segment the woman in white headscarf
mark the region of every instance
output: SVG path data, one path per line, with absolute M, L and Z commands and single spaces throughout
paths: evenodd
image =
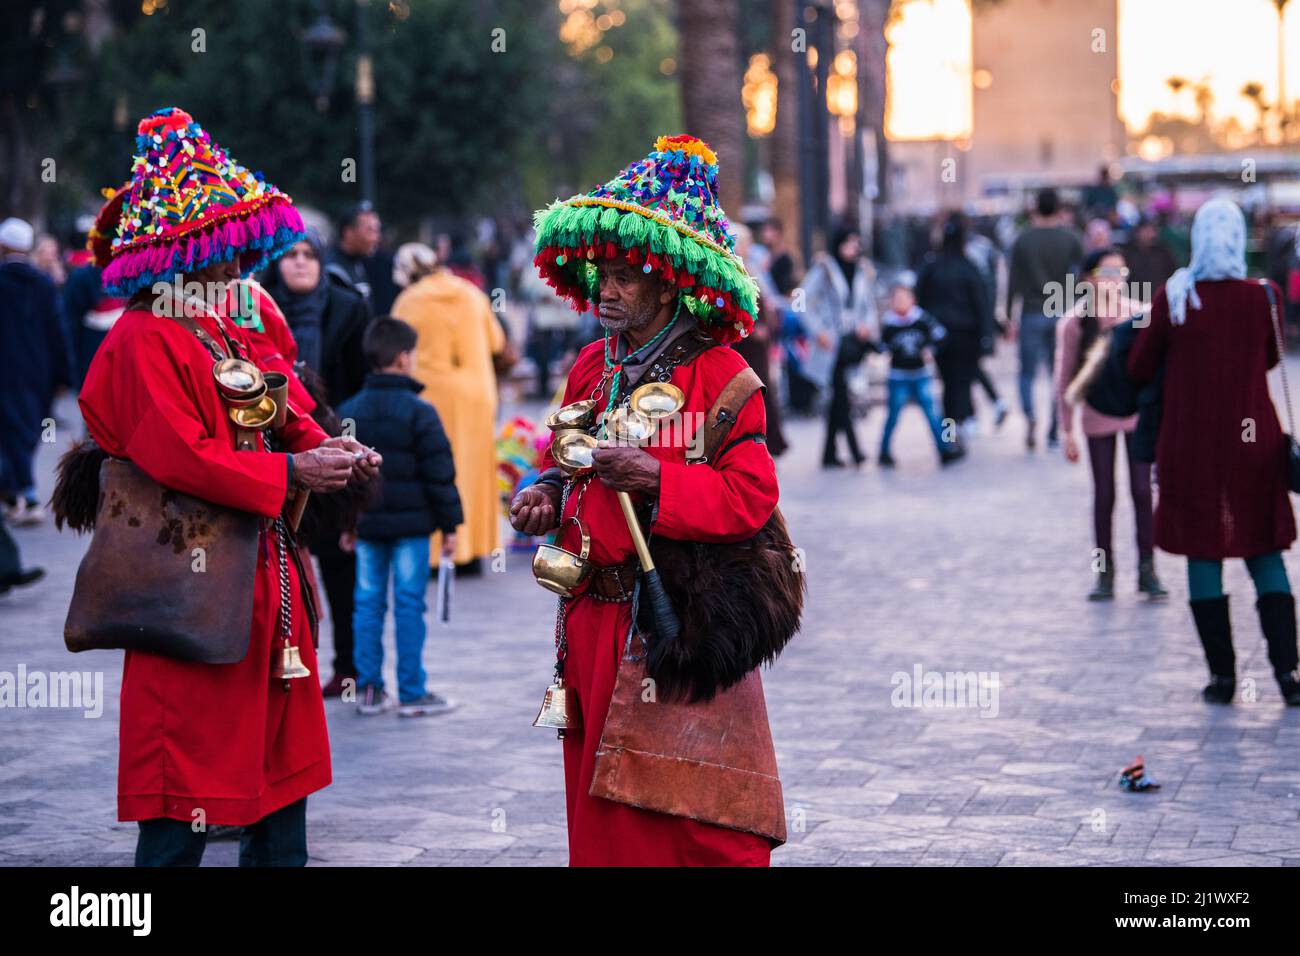
M 1164 364 L 1163 410 L 1156 450 L 1159 497 L 1155 515 L 1155 542 L 1162 550 L 1188 556 L 1189 600 L 1212 678 L 1202 694 L 1207 701 L 1227 704 L 1233 699 L 1236 677 L 1227 598 L 1222 589 L 1222 562 L 1228 558 L 1244 558 L 1255 585 L 1258 613 L 1274 672 L 1286 704 L 1300 707 L 1295 607 L 1282 555 L 1297 536 L 1285 474 L 1288 446 L 1268 391 L 1267 373 L 1280 359 L 1273 302 L 1280 302 L 1280 290 L 1273 283 L 1246 279 L 1246 226 L 1241 212 L 1231 201 L 1215 199 L 1202 206 L 1193 220 L 1191 265 L 1176 271 L 1153 301 L 1149 325 L 1139 333 L 1129 356 L 1129 373 L 1137 382 L 1151 379 Z

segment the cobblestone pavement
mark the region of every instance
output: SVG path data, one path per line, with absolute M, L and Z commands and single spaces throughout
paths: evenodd
M 967 461 L 940 471 L 918 411 L 908 410 L 896 440 L 894 473 L 875 467 L 880 411 L 860 427 L 873 461 L 861 471 L 820 471 L 820 425 L 802 420 L 789 426 L 794 449 L 781 461 L 782 505 L 797 544 L 805 548 L 810 587 L 804 629 L 765 680 L 792 834 L 773 858 L 776 865 L 1179 864 L 1268 866 L 1300 864 L 1300 712 L 1284 710 L 1270 675 L 1248 578 L 1238 563 L 1227 570 L 1242 678 L 1253 682 L 1255 701 L 1213 710 L 1198 700 L 1205 670 L 1186 606 L 1182 559 L 1161 557 L 1169 602 L 1152 605 L 1136 596 L 1131 510 L 1122 500 L 1116 514 L 1120 593 L 1112 605 L 1089 605 L 1090 519 L 1086 465 L 1068 466 L 1057 453 L 1025 454 L 1018 414 L 994 435 L 985 411 L 985 431 Z M 433 686 L 463 705 L 439 719 L 362 718 L 341 701 L 328 703 L 335 783 L 309 801 L 310 856 L 316 865 L 563 865 L 566 855 L 560 750 L 552 733 L 530 727 L 550 672 L 553 601 L 531 579 L 528 554 L 511 552 L 504 572 L 457 583 L 454 624 L 431 627 L 425 654 Z M 48 567 L 47 582 L 0 598 L 0 671 L 102 668 L 107 701 L 100 720 L 67 710 L 0 710 L 0 864 L 130 864 L 136 827 L 114 819 L 119 658 L 105 651 L 70 658 L 62 648 L 61 626 L 84 541 L 46 526 L 15 531 L 28 562 Z M 919 669 L 923 676 L 985 671 L 997 696 L 963 707 L 935 705 L 906 683 Z M 1161 790 L 1134 794 L 1117 788 L 1118 771 L 1140 753 Z M 233 864 L 235 843 L 212 842 L 204 865 Z M 39 456 L 44 492 L 58 448 L 50 445 Z M 1015 395 L 1005 356 L 996 369 L 1006 397 Z

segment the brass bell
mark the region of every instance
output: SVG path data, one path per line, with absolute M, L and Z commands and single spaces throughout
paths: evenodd
M 533 726 L 538 727 L 556 728 L 558 739 L 564 739 L 566 730 L 577 730 L 582 728 L 581 717 L 576 706 L 576 698 L 571 698 L 562 678 L 558 678 L 546 691 L 541 708 Z
M 299 648 L 290 644 L 286 637 L 278 664 L 272 671 L 272 679 L 283 679 L 286 683 L 286 690 L 290 680 L 310 677 L 311 671 L 302 663 Z

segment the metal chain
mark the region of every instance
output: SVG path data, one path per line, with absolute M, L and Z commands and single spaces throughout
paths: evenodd
M 274 521 L 278 550 L 279 579 L 281 600 L 280 621 L 283 638 L 288 642 L 292 636 L 292 598 L 289 581 L 288 560 L 289 534 L 282 512 Z M 270 436 L 264 430 L 262 434 L 264 449 L 269 452 L 273 451 Z
M 563 679 L 564 660 L 567 652 L 566 617 L 566 600 L 562 595 L 557 597 L 557 604 L 555 634 L 556 658 L 555 674 L 557 679 Z M 560 522 L 563 528 L 563 517 L 573 480 L 566 478 L 562 487 L 559 511 Z

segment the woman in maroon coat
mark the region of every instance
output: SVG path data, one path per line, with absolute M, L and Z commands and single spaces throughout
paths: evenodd
M 1193 222 L 1191 265 L 1176 272 L 1154 300 L 1149 325 L 1137 337 L 1129 358 L 1129 372 L 1136 381 L 1150 380 L 1164 364 L 1163 411 L 1157 445 L 1158 503 L 1155 516 L 1155 543 L 1165 551 L 1188 556 L 1189 601 L 1212 676 L 1203 698 L 1214 703 L 1231 703 L 1236 679 L 1227 596 L 1222 591 L 1222 561 L 1244 557 L 1257 591 L 1257 608 L 1276 678 L 1287 705 L 1300 705 L 1295 606 L 1281 553 L 1296 539 L 1296 528 L 1285 479 L 1286 441 L 1269 394 L 1266 372 L 1280 361 L 1265 284 L 1245 278 L 1245 221 L 1238 207 L 1225 200 L 1212 200 L 1199 209 Z

